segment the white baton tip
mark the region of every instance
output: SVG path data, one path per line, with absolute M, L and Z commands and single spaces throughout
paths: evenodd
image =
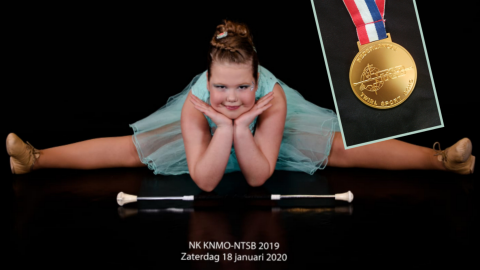
M 339 200 L 348 201 L 349 203 L 352 202 L 354 197 L 352 192 L 350 191 L 343 193 L 335 194 L 335 200 Z
M 120 206 L 124 206 L 122 205 L 132 202 L 136 202 L 137 200 L 137 196 L 128 194 L 121 192 L 119 192 L 117 196 L 117 202 Z
M 194 196 L 192 195 L 190 196 L 183 196 L 183 199 L 181 200 L 186 201 L 193 201 L 194 200 Z
M 273 194 L 271 196 L 271 200 L 280 200 L 281 199 L 281 195 L 277 195 Z

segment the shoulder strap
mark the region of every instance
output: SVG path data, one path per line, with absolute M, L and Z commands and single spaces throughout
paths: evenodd
M 209 99 L 209 93 L 206 87 L 207 87 L 207 79 L 206 72 L 208 71 L 206 71 L 199 75 L 200 76 L 193 86 L 192 87 L 192 94 L 194 95 L 203 101 L 208 103 Z
M 256 93 L 256 98 L 257 100 L 264 96 L 272 91 L 275 85 L 278 81 L 276 77 L 269 71 L 263 67 L 259 65 L 259 74 L 260 72 L 258 83 L 258 89 Z

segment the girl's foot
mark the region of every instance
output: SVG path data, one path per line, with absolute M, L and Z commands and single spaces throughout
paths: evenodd
M 433 147 L 437 152 L 438 160 L 442 162 L 447 170 L 453 172 L 460 174 L 472 174 L 474 170 L 475 160 L 475 156 L 471 155 L 472 149 L 472 143 L 468 138 L 464 138 L 459 141 L 450 147 L 444 150 L 440 150 L 440 143 L 436 142 Z M 438 143 L 439 149 L 435 149 L 435 148 Z
M 31 171 L 36 161 L 40 155 L 40 151 L 33 147 L 29 142 L 25 143 L 14 133 L 10 133 L 7 137 L 6 141 L 6 145 L 7 151 L 10 156 L 10 163 L 12 174 L 23 174 L 27 173 Z

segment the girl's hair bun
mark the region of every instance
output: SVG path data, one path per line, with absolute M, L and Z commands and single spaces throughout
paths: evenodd
M 255 50 L 251 33 L 247 25 L 243 23 L 234 22 L 229 20 L 224 20 L 223 23 L 217 26 L 215 33 L 210 42 L 211 45 L 209 51 L 208 66 L 209 76 L 210 78 L 210 68 L 213 61 L 226 62 L 230 62 L 242 64 L 251 62 L 254 73 L 254 78 L 257 79 L 258 62 L 258 58 Z
M 217 26 L 217 32 L 220 33 L 227 31 L 228 32 L 241 37 L 247 38 L 250 36 L 250 32 L 248 28 L 245 24 L 241 23 L 236 23 L 228 20 L 224 20 L 224 23 Z
M 248 28 L 245 24 L 241 23 L 233 22 L 229 20 L 224 20 L 224 23 L 217 26 L 216 31 L 211 41 L 211 45 L 212 45 L 220 49 L 229 50 L 227 51 L 235 52 L 239 49 L 243 49 L 242 43 L 248 42 L 253 49 L 253 43 L 251 34 Z M 227 32 L 227 36 L 225 37 L 219 38 L 219 35 L 222 36 L 221 34 Z

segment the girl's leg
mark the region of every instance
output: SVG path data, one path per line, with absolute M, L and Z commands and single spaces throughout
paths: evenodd
M 421 169 L 430 170 L 446 170 L 443 162 L 439 161 L 436 155 L 436 151 L 430 148 L 423 147 L 396 140 L 389 140 L 345 150 L 341 134 L 337 132 L 335 135 L 330 156 L 329 157 L 328 165 L 335 167 L 354 167 L 393 170 Z
M 130 136 L 98 138 L 56 147 L 40 150 L 40 155 L 34 165 L 33 170 L 44 168 L 58 168 L 81 169 L 93 169 L 119 167 L 141 167 L 146 165 L 141 162 L 138 156 L 136 148 L 132 140 L 131 134 Z

